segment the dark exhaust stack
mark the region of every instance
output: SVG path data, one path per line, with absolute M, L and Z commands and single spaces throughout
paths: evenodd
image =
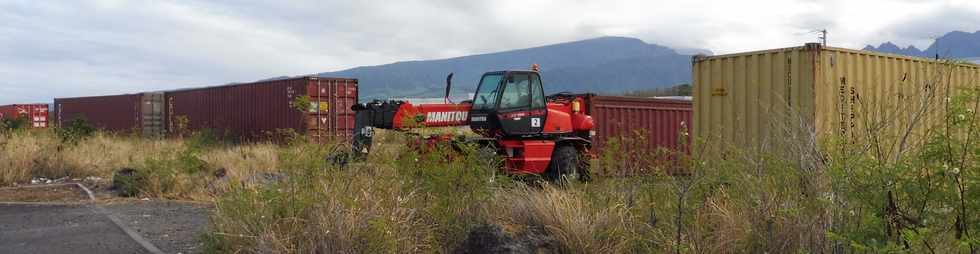
M 452 103 L 449 99 L 451 88 L 451 81 L 453 77 L 454 73 L 451 73 L 447 76 L 446 81 L 446 85 L 445 94 L 444 99 L 445 97 L 445 103 Z

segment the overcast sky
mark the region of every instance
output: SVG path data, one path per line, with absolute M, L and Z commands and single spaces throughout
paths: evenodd
M 537 46 L 609 35 L 636 37 L 648 42 L 674 47 L 707 49 L 720 53 L 793 46 L 816 40 L 815 29 L 828 28 L 831 46 L 857 48 L 886 41 L 926 48 L 934 38 L 952 30 L 980 31 L 980 0 L 876 0 L 654 1 L 569 0 L 563 1 L 506 0 L 486 1 L 439 0 L 357 1 L 162 1 L 73 1 L 0 0 L 0 104 L 49 101 L 54 97 L 110 94 L 249 81 L 276 76 L 305 74 L 406 60 L 433 59 Z

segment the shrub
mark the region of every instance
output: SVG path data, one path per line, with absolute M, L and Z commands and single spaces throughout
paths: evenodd
M 70 144 L 76 144 L 80 141 L 86 138 L 91 136 L 95 133 L 96 129 L 88 122 L 82 118 L 75 118 L 62 125 L 61 127 L 56 129 L 56 131 L 63 143 Z
M 295 110 L 305 113 L 310 112 L 315 112 L 315 110 L 319 110 L 314 106 L 310 96 L 304 95 L 302 96 L 298 96 L 293 99 L 290 103 L 290 107 Z M 320 109 L 323 110 L 325 109 Z
M 395 161 L 393 166 L 409 185 L 415 187 L 422 197 L 426 208 L 425 212 L 435 225 L 439 225 L 434 236 L 442 249 L 446 251 L 452 250 L 464 240 L 467 233 L 474 227 L 486 223 L 485 204 L 492 202 L 493 194 L 496 189 L 511 185 L 507 177 L 498 177 L 500 162 L 496 157 L 489 158 L 482 154 L 479 146 L 475 144 L 441 143 L 431 145 L 423 143 L 421 149 L 405 149 Z
M 207 163 L 199 158 L 197 150 L 190 148 L 174 153 L 166 153 L 156 157 L 147 158 L 142 165 L 136 168 L 132 178 L 134 183 L 126 186 L 134 189 L 123 189 L 122 192 L 150 197 L 186 199 L 205 199 L 197 196 L 203 195 L 208 184 L 214 177 L 214 173 Z
M 626 134 L 608 138 L 601 149 L 598 149 L 596 161 L 591 169 L 599 175 L 621 177 L 628 176 L 632 177 L 671 174 L 686 174 L 683 166 L 690 155 L 686 151 L 689 147 L 688 135 L 686 130 L 682 130 L 676 143 L 681 150 L 665 147 L 659 147 L 655 149 L 650 149 L 647 130 L 632 130 Z
M 0 118 L 0 133 L 8 132 L 13 130 L 17 130 L 29 128 L 31 123 L 29 118 L 26 116 L 22 116 L 14 118 Z
M 170 133 L 177 137 L 182 138 L 190 132 L 189 128 L 190 124 L 189 118 L 185 115 L 175 115 L 171 120 L 170 130 L 169 128 Z
M 630 250 L 631 242 L 639 240 L 632 235 L 634 228 L 629 221 L 628 209 L 623 204 L 595 206 L 580 189 L 558 189 L 547 185 L 540 189 L 522 187 L 504 191 L 494 200 L 493 215 L 497 222 L 512 230 L 514 235 L 523 235 L 528 238 L 551 239 L 557 246 L 553 251 L 560 253 L 622 253 Z
M 216 213 L 212 220 L 216 230 L 208 236 L 208 249 L 222 252 L 283 252 L 289 250 L 301 252 L 391 253 L 418 252 L 447 252 L 455 248 L 474 226 L 487 223 L 486 205 L 492 202 L 494 190 L 510 182 L 496 177 L 496 162 L 488 161 L 475 152 L 476 147 L 443 145 L 434 146 L 426 153 L 419 153 L 411 149 L 379 147 L 378 153 L 390 153 L 391 157 L 371 155 L 367 164 L 357 164 L 341 169 L 323 159 L 338 149 L 333 146 L 301 143 L 282 148 L 279 154 L 280 168 L 286 177 L 285 181 L 261 185 L 233 185 L 230 191 L 218 200 Z
M 609 138 L 599 153 L 598 160 L 594 167 L 599 175 L 612 176 L 626 176 L 647 175 L 656 173 L 654 166 L 655 158 L 659 157 L 655 151 L 651 151 L 647 149 L 648 141 L 644 130 L 632 130 L 630 134 L 619 136 Z
M 140 195 L 150 197 L 188 199 L 207 199 L 205 190 L 216 176 L 215 172 L 216 168 L 203 159 L 205 153 L 217 149 L 220 142 L 216 135 L 208 131 L 203 131 L 196 133 L 168 151 L 161 151 L 156 154 L 151 154 L 141 161 L 134 163 L 132 172 L 123 174 L 125 184 L 122 185 L 121 193 L 131 196 Z
M 207 249 L 218 252 L 340 252 L 349 253 L 366 252 L 370 253 L 415 252 L 431 248 L 422 213 L 414 206 L 419 197 L 412 189 L 404 186 L 400 176 L 389 170 L 385 171 L 367 168 L 360 168 L 356 170 L 341 170 L 323 160 L 333 147 L 310 144 L 299 144 L 281 149 L 280 154 L 282 179 L 263 184 L 247 185 L 231 185 L 231 190 L 217 200 L 215 215 L 211 218 L 214 232 L 207 235 Z
M 57 144 L 58 140 L 47 135 L 40 135 L 34 132 L 12 132 L 0 136 L 0 186 L 4 186 L 16 183 L 21 183 L 29 181 L 36 171 L 42 166 L 40 162 L 43 160 L 43 156 L 47 155 L 45 152 L 51 147 Z
M 196 153 L 206 149 L 214 148 L 227 143 L 221 134 L 214 130 L 210 129 L 206 129 L 194 132 L 187 138 L 183 139 L 184 143 L 188 148 L 190 153 Z

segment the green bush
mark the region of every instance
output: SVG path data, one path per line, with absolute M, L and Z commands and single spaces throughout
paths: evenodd
M 290 107 L 296 110 L 304 113 L 311 112 L 315 112 L 314 104 L 309 96 L 305 95 L 299 96 L 294 98 L 290 103 Z
M 205 129 L 198 131 L 194 132 L 188 137 L 184 141 L 185 144 L 191 152 L 199 152 L 205 149 L 215 148 L 227 143 L 223 137 L 217 131 L 210 129 Z
M 435 225 L 439 225 L 434 236 L 444 250 L 450 250 L 460 244 L 472 228 L 488 223 L 485 212 L 485 205 L 492 202 L 494 191 L 512 184 L 509 178 L 498 174 L 501 162 L 499 158 L 485 156 L 477 144 L 458 144 L 444 143 L 421 149 L 405 149 L 394 162 L 393 166 L 401 176 L 405 177 L 409 185 L 415 187 L 423 196 L 425 212 Z
M 22 129 L 29 128 L 31 123 L 29 118 L 25 116 L 21 116 L 14 118 L 4 118 L 0 119 L 0 133 L 14 130 L 18 130 Z
M 892 150 L 880 149 L 880 144 L 872 143 L 869 150 L 841 140 L 832 144 L 837 148 L 832 155 L 831 169 L 835 195 L 839 195 L 835 206 L 838 222 L 829 234 L 840 244 L 860 251 L 887 252 L 947 253 L 980 251 L 980 215 L 976 212 L 980 210 L 980 166 L 976 163 L 980 156 L 977 111 L 980 107 L 980 92 L 974 88 L 963 91 L 961 95 L 946 99 L 945 105 L 935 105 L 944 109 L 945 114 L 924 137 L 922 142 L 908 142 L 906 149 Z M 873 140 L 902 137 L 883 133 L 872 133 Z M 905 125 L 910 129 L 915 126 Z
M 76 118 L 69 121 L 56 129 L 56 132 L 61 139 L 63 143 L 70 144 L 76 144 L 80 141 L 93 135 L 97 131 L 89 122 L 82 118 Z
M 214 179 L 214 170 L 204 161 L 200 157 L 201 149 L 194 146 L 189 145 L 183 149 L 175 152 L 162 154 L 148 158 L 132 170 L 125 169 L 113 175 L 121 194 L 128 196 L 145 196 L 163 198 L 187 198 L 202 193 L 202 189 L 206 188 L 210 181 Z
M 295 249 L 299 252 L 340 252 L 381 253 L 402 252 L 424 237 L 405 238 L 404 234 L 391 234 L 395 232 L 411 234 L 422 229 L 414 224 L 421 219 L 406 212 L 405 202 L 394 198 L 412 200 L 412 194 L 404 192 L 396 176 L 379 176 L 368 170 L 341 170 L 324 160 L 333 147 L 306 143 L 282 148 L 279 155 L 281 162 L 280 174 L 271 181 L 252 184 L 233 184 L 228 192 L 217 200 L 215 214 L 212 218 L 213 232 L 206 236 L 207 249 L 212 252 L 241 252 L 264 253 Z M 237 179 L 241 181 L 251 181 L 247 179 Z

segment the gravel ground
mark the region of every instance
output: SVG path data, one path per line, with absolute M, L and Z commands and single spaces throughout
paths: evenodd
M 202 245 L 199 239 L 201 234 L 206 230 L 208 223 L 208 217 L 212 209 L 211 205 L 197 203 L 168 201 L 117 200 L 101 205 L 129 227 L 135 230 L 165 253 L 202 253 Z

